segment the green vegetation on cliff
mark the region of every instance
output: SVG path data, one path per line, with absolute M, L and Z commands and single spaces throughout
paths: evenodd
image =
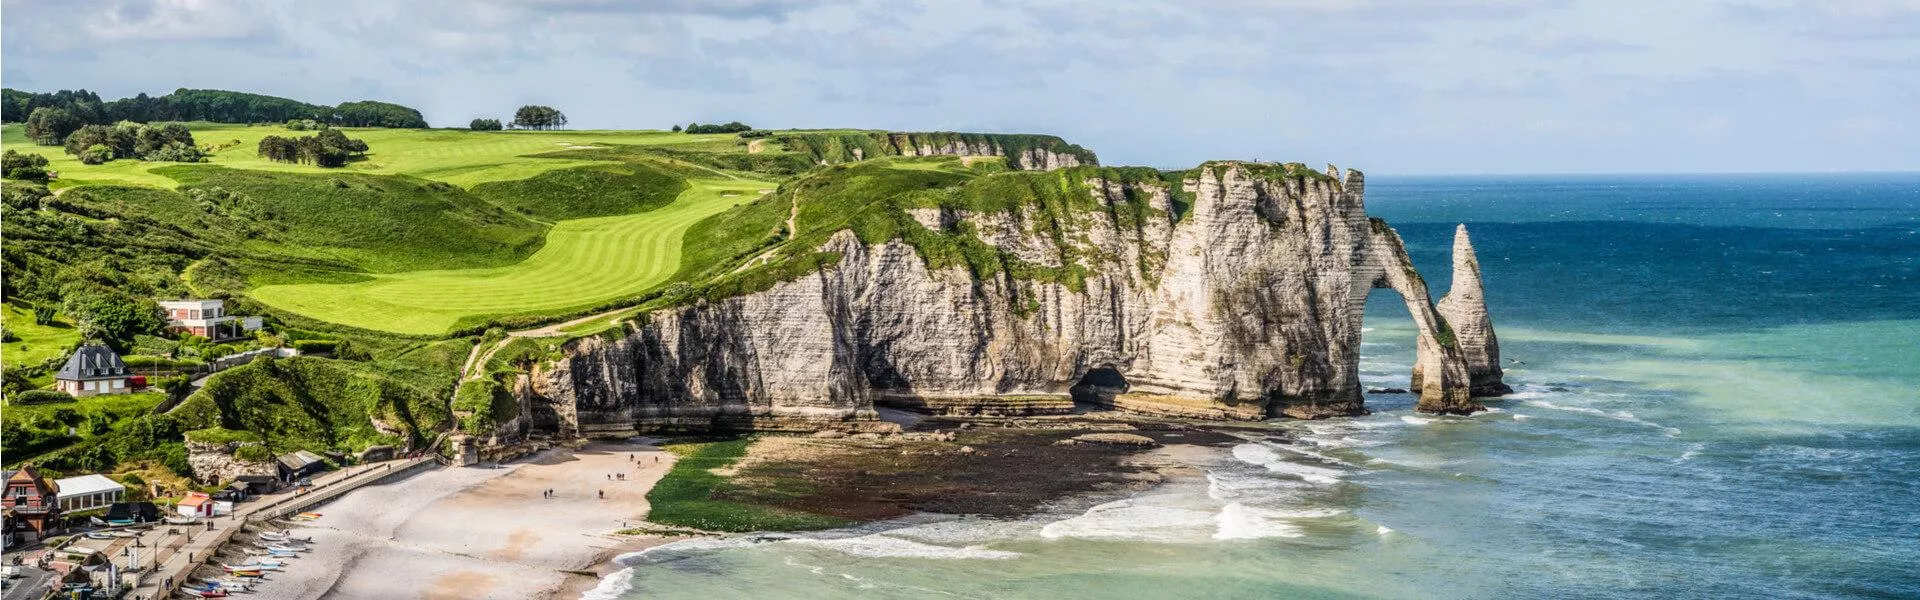
M 353 450 L 377 443 L 403 444 L 410 439 L 420 441 L 447 427 L 451 422 L 443 390 L 423 389 L 382 373 L 376 366 L 348 361 L 297 357 L 282 359 L 260 358 L 249 364 L 213 375 L 201 390 L 192 394 L 172 414 L 194 429 L 213 428 L 250 432 L 275 454 L 296 450 Z

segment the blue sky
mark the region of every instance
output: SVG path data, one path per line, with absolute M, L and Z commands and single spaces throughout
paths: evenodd
M 110 98 L 187 87 L 237 89 L 324 103 L 374 98 L 419 107 L 435 125 L 462 125 L 475 116 L 504 117 L 523 102 L 559 106 L 577 128 L 663 128 L 677 122 L 741 120 L 760 127 L 845 127 L 1054 133 L 1092 148 L 1108 163 L 1181 167 L 1217 157 L 1331 163 L 1382 173 L 1661 172 L 1920 170 L 1920 0 L 1726 1 L 1440 0 L 928 1 L 802 2 L 787 0 L 332 0 L 320 3 L 235 0 L 3 0 L 0 77 L 8 87 L 36 90 L 85 87 Z

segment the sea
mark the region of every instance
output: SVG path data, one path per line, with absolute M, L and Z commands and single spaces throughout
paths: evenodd
M 1368 211 L 1395 225 L 1438 297 L 1446 287 L 1453 227 L 1465 222 L 1477 249 L 1513 395 L 1487 401 L 1490 410 L 1466 418 L 1418 414 L 1409 395 L 1369 394 L 1370 416 L 1315 421 L 1278 421 L 1196 461 L 1206 476 L 1091 505 L 1067 505 L 1026 519 L 913 519 L 830 532 L 694 540 L 620 557 L 623 568 L 586 596 L 593 599 L 827 598 L 1026 599 L 1276 598 L 1920 598 L 1920 174 L 1770 174 L 1370 177 Z M 1406 387 L 1414 349 L 1409 315 L 1389 291 L 1370 297 L 1361 358 L 1365 386 Z

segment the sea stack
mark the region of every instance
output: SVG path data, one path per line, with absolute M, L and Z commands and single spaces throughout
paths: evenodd
M 1456 230 L 1452 252 L 1452 282 L 1449 291 L 1437 304 L 1438 311 L 1450 328 L 1468 369 L 1471 394 L 1476 397 L 1504 395 L 1513 391 L 1502 380 L 1498 342 L 1486 306 L 1480 267 L 1466 227 L 1461 223 Z

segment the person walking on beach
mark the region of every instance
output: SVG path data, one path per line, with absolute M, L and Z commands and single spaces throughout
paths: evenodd
M 604 490 L 598 490 L 597 492 L 600 499 L 604 499 Z

